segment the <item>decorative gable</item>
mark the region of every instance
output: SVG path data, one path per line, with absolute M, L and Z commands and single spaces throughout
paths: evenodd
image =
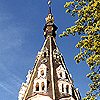
M 38 69 L 38 78 L 41 77 L 46 77 L 47 67 L 45 64 L 41 64 L 39 68 Z
M 65 71 L 66 72 L 61 64 L 56 70 L 58 78 L 65 79 L 66 77 Z

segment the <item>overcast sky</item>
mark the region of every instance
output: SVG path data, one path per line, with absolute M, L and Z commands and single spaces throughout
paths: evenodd
M 34 62 L 38 51 L 40 51 L 44 41 L 43 30 L 43 29 L 45 22 L 45 18 L 47 15 L 48 11 L 47 0 L 0 0 L 0 100 L 17 100 L 19 90 L 22 82 L 25 82 L 28 70 L 33 68 Z M 76 37 L 70 36 L 62 38 L 59 37 L 59 34 L 63 32 L 66 28 L 72 26 L 70 25 L 74 25 L 74 21 L 78 18 L 74 18 L 69 15 L 65 13 L 64 5 L 67 0 L 52 0 L 53 2 L 52 6 L 53 14 L 55 18 L 55 23 L 58 27 L 57 36 L 57 44 L 65 60 L 66 66 L 72 75 L 74 82 L 75 87 L 79 88 L 82 97 L 84 97 L 87 90 L 88 91 L 89 90 L 88 85 L 90 81 L 87 77 L 86 79 L 86 74 L 89 73 L 89 66 L 88 68 L 85 62 L 81 62 L 80 64 L 76 64 L 74 60 L 74 56 L 79 52 L 79 49 L 76 49 L 75 46 L 79 40 L 79 36 Z

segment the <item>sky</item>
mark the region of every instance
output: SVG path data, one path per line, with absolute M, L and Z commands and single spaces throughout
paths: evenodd
M 28 70 L 32 69 L 34 64 L 35 58 L 38 52 L 39 51 L 40 51 L 42 46 L 44 42 L 43 29 L 45 22 L 45 18 L 47 15 L 48 11 L 47 0 L 0 0 L 0 100 L 17 100 L 18 94 L 18 92 L 23 81 L 24 83 L 25 81 Z M 79 49 L 75 48 L 75 46 L 80 39 L 80 36 L 77 35 L 76 37 L 71 36 L 60 38 L 59 35 L 61 33 L 68 27 L 72 25 L 74 25 L 74 21 L 78 18 L 74 18 L 70 15 L 66 13 L 65 12 L 64 5 L 67 0 L 52 0 L 52 11 L 55 19 L 55 23 L 58 27 L 57 36 L 57 44 L 65 60 L 66 66 L 71 74 L 74 81 L 74 84 L 77 89 L 78 87 L 82 97 L 84 97 L 87 90 L 88 91 L 89 90 L 88 83 L 89 85 L 90 81 L 86 76 L 89 72 L 89 68 L 85 62 L 82 62 L 78 64 L 74 61 L 74 57 L 79 51 Z

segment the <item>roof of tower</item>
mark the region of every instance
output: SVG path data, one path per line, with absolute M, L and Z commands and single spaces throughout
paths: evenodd
M 51 12 L 51 0 L 48 0 L 48 8 L 49 6 L 48 14 L 46 18 L 46 23 L 44 27 L 44 35 L 46 38 L 44 44 L 42 48 L 38 54 L 36 58 L 35 65 L 34 63 L 34 68 L 30 71 L 28 73 L 26 82 L 22 84 L 21 88 L 19 92 L 19 100 L 62 100 L 80 100 L 80 96 L 77 90 L 74 88 L 73 81 L 70 75 L 64 62 L 64 61 L 63 57 L 59 50 L 57 46 L 55 36 L 56 38 L 56 32 L 57 28 L 55 24 L 54 23 L 54 18 Z

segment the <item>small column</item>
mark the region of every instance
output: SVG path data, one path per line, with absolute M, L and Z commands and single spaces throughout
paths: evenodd
M 69 85 L 69 94 L 72 95 L 72 87 L 73 86 Z
M 47 92 L 47 80 L 45 80 L 45 92 Z
M 38 79 L 41 75 L 40 74 L 40 68 L 38 71 Z
M 33 92 L 37 91 L 36 90 L 36 81 L 34 81 L 34 85 Z
M 47 72 L 47 68 L 45 68 L 44 73 L 44 77 L 45 77 Z
M 39 82 L 39 92 L 43 91 L 42 90 L 42 85 L 41 87 L 42 82 Z
M 66 84 L 62 84 L 64 85 L 63 89 L 64 87 L 64 93 L 66 93 Z
M 58 85 L 60 93 L 62 92 L 62 83 L 59 82 Z

